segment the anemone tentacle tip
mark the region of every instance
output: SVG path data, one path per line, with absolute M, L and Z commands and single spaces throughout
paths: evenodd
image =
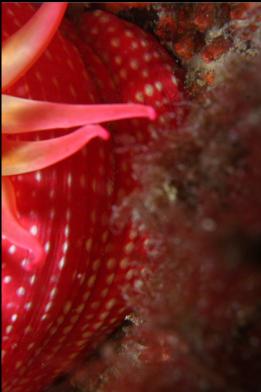
M 150 120 L 155 120 L 157 118 L 157 114 L 154 108 L 152 107 L 148 107 L 148 115 Z
M 108 132 L 104 127 L 100 132 L 99 136 L 104 140 L 106 140 L 110 139 L 111 135 L 110 136 L 110 132 Z

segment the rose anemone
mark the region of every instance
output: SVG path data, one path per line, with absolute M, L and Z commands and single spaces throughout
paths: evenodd
M 3 236 L 15 244 L 32 252 L 34 256 L 34 263 L 38 263 L 42 258 L 43 250 L 37 239 L 28 232 L 20 223 L 17 211 L 14 189 L 9 176 L 17 175 L 42 169 L 54 164 L 72 155 L 92 139 L 97 137 L 107 140 L 110 134 L 99 123 L 115 120 L 137 117 L 147 117 L 154 120 L 155 114 L 154 109 L 148 106 L 133 104 L 75 105 L 25 99 L 2 94 L 2 221 L 3 225 L 2 232 Z M 57 30 L 66 10 L 67 3 L 45 3 L 38 9 L 33 17 L 19 30 L 4 42 L 2 54 L 2 89 L 3 93 L 28 71 L 46 49 Z M 63 136 L 41 140 L 25 141 L 14 139 L 14 134 L 19 138 L 20 134 L 68 128 L 70 132 Z

